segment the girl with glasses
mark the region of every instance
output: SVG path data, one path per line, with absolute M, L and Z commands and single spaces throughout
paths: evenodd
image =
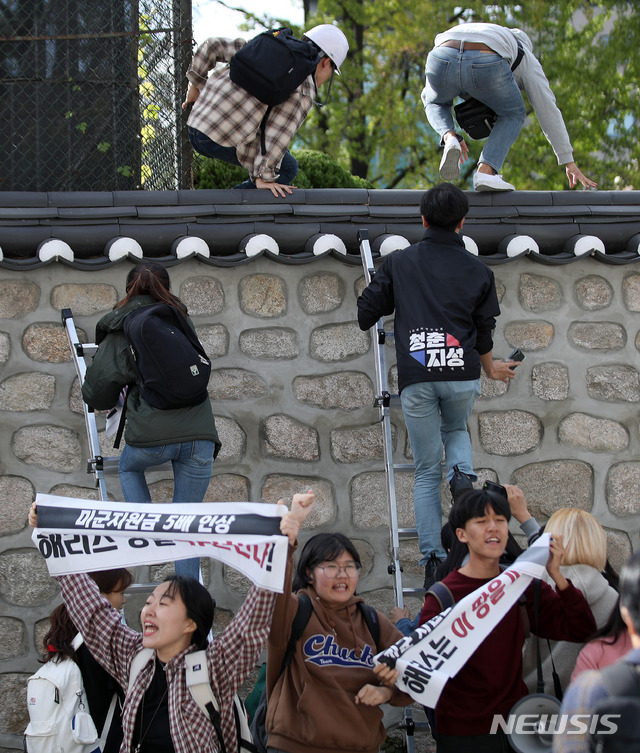
M 364 600 L 356 594 L 361 566 L 359 553 L 349 538 L 339 533 L 320 533 L 308 540 L 302 551 L 292 584 L 285 584 L 284 594 L 277 596 L 272 628 L 268 640 L 267 685 L 268 702 L 266 722 L 269 753 L 318 753 L 329 750 L 356 753 L 376 753 L 386 736 L 380 704 L 407 705 L 411 699 L 398 690 L 381 686 L 373 672 L 373 656 L 399 640 L 403 636 L 383 614 L 374 610 L 374 618 L 367 618 L 358 604 Z M 304 594 L 311 600 L 312 612 L 295 647 L 290 664 L 281 672 L 283 662 L 300 599 Z M 378 645 L 368 626 L 377 620 L 379 627 Z

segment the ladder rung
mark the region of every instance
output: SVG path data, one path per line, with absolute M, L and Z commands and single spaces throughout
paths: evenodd
M 417 538 L 418 534 L 416 528 L 398 528 L 398 534 L 399 538 L 407 539 L 410 538 Z
M 424 596 L 425 593 L 425 589 L 421 587 L 403 587 L 402 591 L 404 595 L 415 595 Z
M 411 463 L 412 464 L 395 464 L 393 465 L 393 469 L 399 471 L 414 471 L 415 469 L 415 464 Z

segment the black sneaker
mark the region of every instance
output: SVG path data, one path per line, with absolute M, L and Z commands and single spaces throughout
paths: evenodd
M 449 484 L 452 496 L 454 501 L 464 492 L 473 488 L 473 482 L 471 476 L 459 470 L 459 468 L 456 464 L 453 468 L 454 474 Z
M 441 561 L 433 551 L 429 556 L 429 558 L 425 566 L 425 577 L 423 586 L 426 592 L 436 581 L 435 573 L 437 568 L 441 563 Z

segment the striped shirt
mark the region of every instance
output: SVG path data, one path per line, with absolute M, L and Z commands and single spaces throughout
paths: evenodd
M 272 108 L 268 118 L 265 133 L 266 155 L 261 154 L 260 126 L 268 106 L 231 81 L 228 66 L 208 74 L 219 63 L 226 63 L 245 43 L 243 39 L 209 38 L 197 49 L 187 74 L 189 80 L 200 92 L 188 119 L 188 125 L 204 134 L 221 146 L 235 147 L 238 160 L 248 171 L 252 181 L 259 177 L 268 182 L 276 182 L 281 162 L 292 140 L 310 111 L 316 94 L 316 84 L 313 76 L 309 76 L 291 95 L 286 101 Z
M 243 604 L 230 624 L 206 649 L 211 686 L 221 708 L 221 724 L 227 753 L 238 753 L 233 712 L 233 695 L 254 667 L 270 629 L 276 593 L 252 587 Z M 82 634 L 89 650 L 122 687 L 127 688 L 131 661 L 142 648 L 142 635 L 121 623 L 120 615 L 100 593 L 94 581 L 85 573 L 57 577 L 64 601 L 74 624 Z M 218 739 L 211 721 L 197 705 L 186 686 L 185 655 L 197 649 L 192 645 L 171 659 L 165 666 L 168 689 L 169 722 L 171 737 L 176 753 L 216 753 L 219 749 Z M 137 744 L 132 738 L 137 713 L 144 694 L 151 682 L 155 666 L 155 654 L 140 672 L 125 700 L 122 717 L 124 739 L 119 753 L 128 753 Z

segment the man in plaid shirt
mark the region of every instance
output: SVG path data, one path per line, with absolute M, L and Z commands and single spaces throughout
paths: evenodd
M 290 183 L 298 173 L 298 163 L 288 150 L 289 145 L 311 109 L 320 86 L 331 78 L 334 71 L 339 74 L 348 50 L 348 41 L 338 27 L 324 23 L 308 31 L 304 36 L 317 46 L 322 56 L 317 64 L 315 73 L 307 77 L 285 102 L 275 106 L 270 111 L 264 133 L 264 155 L 261 146 L 261 125 L 268 106 L 230 80 L 228 65 L 207 75 L 219 63 L 228 63 L 231 58 L 245 43 L 244 39 L 209 38 L 197 49 L 187 74 L 190 83 L 183 109 L 193 102 L 193 109 L 188 119 L 189 137 L 194 149 L 201 154 L 245 167 L 249 173 L 249 179 L 236 187 L 243 188 L 267 188 L 277 197 L 292 193 Z

